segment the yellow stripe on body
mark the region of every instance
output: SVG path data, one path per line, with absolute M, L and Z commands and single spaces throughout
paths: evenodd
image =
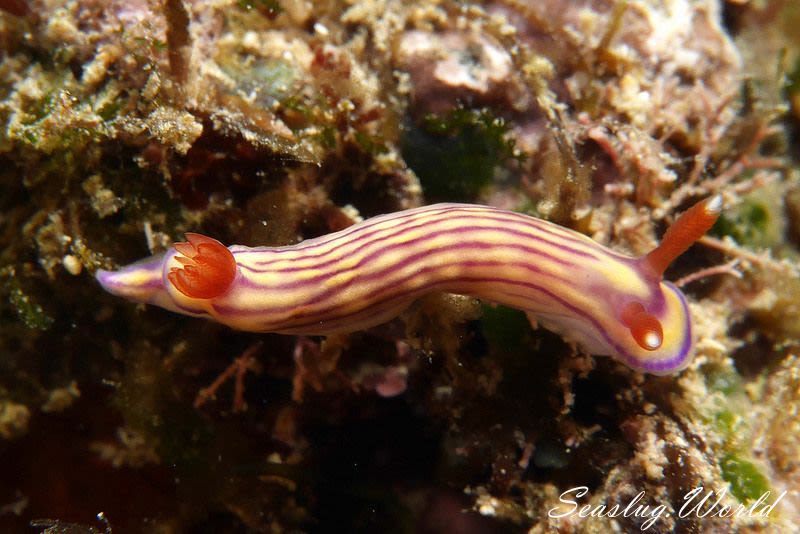
M 311 268 L 289 273 L 270 272 L 256 273 L 245 271 L 242 275 L 256 283 L 275 288 L 277 292 L 267 291 L 257 295 L 249 294 L 246 299 L 231 304 L 240 309 L 256 311 L 273 307 L 276 303 L 280 306 L 300 305 L 324 291 L 348 289 L 348 299 L 368 299 L 369 295 L 383 287 L 397 283 L 406 275 L 425 267 L 431 268 L 431 262 L 435 260 L 439 264 L 437 272 L 426 274 L 427 279 L 435 277 L 443 278 L 455 276 L 461 271 L 460 264 L 465 258 L 461 249 L 444 252 L 442 248 L 455 244 L 459 244 L 459 240 L 492 244 L 497 247 L 490 250 L 469 250 L 477 256 L 466 259 L 480 260 L 491 254 L 492 259 L 499 262 L 527 262 L 551 274 L 564 273 L 565 267 L 544 256 L 531 257 L 524 252 L 503 245 L 522 244 L 567 262 L 575 262 L 576 258 L 571 253 L 532 239 L 529 241 L 522 237 L 513 236 L 497 231 L 496 226 L 485 223 L 471 227 L 468 236 L 461 234 L 454 235 L 446 234 L 425 238 L 430 232 L 459 230 L 464 228 L 464 224 L 451 219 L 440 221 L 431 228 L 410 230 L 390 242 L 374 244 L 359 250 L 356 254 L 322 268 Z M 286 289 L 287 285 L 297 282 L 306 282 L 329 272 L 343 270 L 342 273 L 321 279 L 319 284 L 312 287 L 302 286 L 295 289 Z M 386 269 L 385 278 L 367 283 L 358 281 Z M 416 255 L 423 256 L 398 271 L 393 267 Z M 579 257 L 580 263 L 597 262 L 589 258 Z M 367 261 L 366 257 L 377 252 L 376 256 Z M 356 308 L 360 305 L 355 302 L 348 309 Z M 495 277 L 500 271 L 493 267 Z M 328 305 L 326 300 L 317 307 Z
M 386 241 L 383 246 L 391 246 L 396 243 L 396 238 L 407 242 L 406 233 L 415 232 L 415 236 L 443 229 L 459 229 L 467 225 L 494 229 L 503 221 L 485 220 L 487 215 L 512 223 L 515 230 L 528 232 L 530 236 L 558 242 L 560 236 L 579 240 L 560 243 L 587 253 L 597 253 L 599 245 L 584 235 L 569 231 L 552 224 L 541 224 L 556 235 L 551 235 L 543 231 L 526 216 L 489 208 L 478 208 L 468 207 L 465 211 L 433 213 L 424 212 L 418 213 L 412 212 L 403 217 L 370 225 L 361 231 L 354 232 L 345 239 L 333 239 L 336 235 L 351 231 L 352 227 L 328 236 L 331 242 L 315 246 L 306 250 L 298 250 L 294 253 L 281 253 L 270 259 L 270 263 L 262 267 L 256 263 L 264 259 L 258 253 L 237 255 L 237 262 L 247 268 L 256 269 L 268 268 L 277 270 L 289 268 L 314 268 L 322 262 L 339 261 L 358 253 L 366 244 L 350 242 L 364 233 L 374 234 L 367 238 L 368 242 L 383 239 L 399 230 L 399 226 L 407 224 L 419 224 L 420 228 L 410 228 L 403 230 L 401 235 Z M 301 247 L 308 242 L 304 241 L 293 246 Z M 545 246 L 542 242 L 537 242 L 538 245 Z M 441 227 L 442 222 L 448 226 Z M 319 257 L 308 257 L 312 254 Z
M 596 297 L 596 293 L 584 287 L 571 288 L 569 280 L 581 281 L 580 271 L 590 272 L 597 260 L 582 257 L 579 264 L 568 267 L 558 264 L 546 257 L 531 258 L 528 252 L 503 246 L 521 241 L 534 250 L 539 243 L 527 243 L 524 238 L 509 239 L 508 235 L 489 227 L 470 230 L 468 240 L 496 244 L 496 248 L 489 250 L 469 250 L 474 256 L 464 257 L 464 250 L 458 249 L 443 252 L 440 248 L 455 243 L 451 236 L 443 235 L 423 240 L 412 247 L 407 241 L 425 235 L 420 231 L 415 231 L 405 240 L 400 240 L 403 246 L 388 251 L 354 269 L 349 269 L 315 286 L 292 289 L 280 288 L 281 283 L 293 282 L 295 277 L 282 277 L 274 273 L 256 275 L 260 282 L 278 284 L 276 291 L 247 292 L 234 302 L 228 302 L 238 308 L 254 311 L 253 322 L 262 321 L 274 326 L 273 330 L 283 330 L 282 326 L 305 317 L 314 317 L 323 320 L 354 313 L 370 306 L 374 301 L 373 297 L 384 289 L 395 287 L 396 300 L 405 300 L 404 295 L 432 281 L 445 281 L 463 275 L 491 278 L 503 277 L 512 280 L 531 280 L 556 293 L 579 302 Z M 491 294 L 491 284 L 473 283 L 462 292 L 520 308 L 558 314 L 569 313 L 566 309 L 544 297 L 538 292 L 509 286 L 508 292 L 517 291 L 520 297 L 511 302 L 505 296 Z M 463 260 L 482 260 L 488 257 L 501 264 L 484 267 L 477 266 L 462 267 Z M 553 254 L 567 260 L 575 260 L 570 253 L 544 245 Z M 399 270 L 392 267 L 419 253 L 423 253 L 422 257 Z M 516 262 L 533 266 L 545 272 L 538 273 L 513 265 Z M 384 269 L 388 271 L 382 277 L 367 281 L 367 277 Z M 309 303 L 325 291 L 330 291 L 329 295 L 319 302 Z M 321 272 L 315 269 L 303 275 L 304 280 Z M 451 222 L 442 222 L 437 226 L 462 227 Z M 276 306 L 290 308 L 280 313 L 274 312 Z M 336 305 L 336 309 L 322 314 L 323 309 Z M 555 280 L 550 277 L 560 274 L 564 280 Z M 329 265 L 326 270 L 338 267 Z M 448 290 L 446 283 L 441 289 Z

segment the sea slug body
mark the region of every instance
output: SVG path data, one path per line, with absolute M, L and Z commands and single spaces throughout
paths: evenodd
M 176 243 L 171 250 L 114 271 L 98 271 L 97 280 L 112 294 L 189 315 L 209 318 L 239 330 L 312 335 L 327 335 L 364 329 L 389 321 L 420 296 L 435 291 L 459 293 L 523 310 L 533 319 L 597 355 L 610 355 L 641 371 L 662 374 L 678 371 L 690 361 L 693 348 L 692 324 L 685 297 L 677 287 L 660 279 L 668 265 L 711 227 L 722 209 L 721 197 L 716 196 L 694 205 L 669 228 L 660 246 L 642 258 L 633 258 L 613 251 L 576 232 L 530 216 L 486 206 L 463 204 L 438 204 L 375 217 L 338 232 L 284 247 L 225 246 L 210 237 L 187 233 L 188 243 Z

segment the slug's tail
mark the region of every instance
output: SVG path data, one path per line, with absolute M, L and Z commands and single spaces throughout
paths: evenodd
M 718 194 L 694 205 L 680 216 L 668 229 L 662 239 L 661 244 L 644 257 L 644 262 L 655 276 L 660 278 L 669 265 L 707 232 L 715 223 L 722 210 L 722 196 Z
M 162 277 L 163 253 L 139 261 L 124 267 L 116 271 L 98 270 L 95 277 L 105 290 L 112 294 L 137 302 L 149 303 L 154 301 L 158 295 L 164 292 Z

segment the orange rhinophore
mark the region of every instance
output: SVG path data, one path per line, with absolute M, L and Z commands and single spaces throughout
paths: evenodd
M 679 217 L 667 230 L 659 246 L 645 256 L 645 263 L 653 271 L 653 275 L 660 278 L 670 264 L 708 231 L 715 223 L 722 209 L 722 199 L 720 195 L 715 195 L 702 202 L 697 203 Z
M 621 320 L 630 330 L 631 334 L 639 345 L 643 349 L 652 351 L 660 347 L 663 340 L 663 329 L 659 320 L 651 314 L 647 313 L 643 305 L 638 302 L 631 302 L 624 306 L 621 315 Z
M 223 244 L 216 240 L 196 233 L 185 233 L 188 242 L 180 242 L 173 245 L 178 254 L 174 258 L 184 267 L 172 267 L 167 276 L 176 289 L 188 297 L 202 299 L 210 299 L 224 294 L 233 282 L 237 271 L 236 263 L 232 254 Z

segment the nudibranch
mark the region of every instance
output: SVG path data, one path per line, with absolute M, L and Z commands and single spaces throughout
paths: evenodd
M 199 234 L 186 233 L 187 243 L 176 243 L 170 250 L 115 271 L 97 271 L 97 279 L 108 292 L 138 302 L 153 304 L 186 315 L 209 318 L 239 330 L 310 335 L 345 333 L 372 327 L 392 319 L 422 295 L 436 291 L 458 293 L 523 310 L 528 316 L 593 354 L 610 355 L 640 371 L 658 374 L 676 372 L 689 362 L 693 348 L 692 323 L 686 300 L 679 288 L 661 279 L 666 267 L 713 225 L 723 206 L 719 194 L 694 205 L 673 223 L 656 249 L 637 259 L 609 249 L 581 234 L 540 219 L 487 206 L 463 204 L 438 204 L 375 217 L 334 233 L 283 247 L 224 246 L 219 241 Z

